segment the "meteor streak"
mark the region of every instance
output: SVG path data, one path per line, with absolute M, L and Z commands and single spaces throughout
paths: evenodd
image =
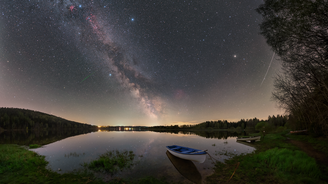
M 262 81 L 260 87 L 262 85 L 266 77 L 270 67 L 272 63 L 273 59 L 275 55 L 275 52 L 274 52 L 271 60 L 265 75 Z

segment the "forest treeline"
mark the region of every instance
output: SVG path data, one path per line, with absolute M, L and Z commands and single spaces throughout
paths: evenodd
M 98 127 L 93 125 L 80 123 L 68 120 L 48 114 L 40 112 L 30 110 L 14 108 L 0 108 L 0 127 L 6 130 L 23 130 L 27 131 L 32 130 L 53 130 L 58 129 L 56 130 L 67 129 L 97 129 Z
M 260 120 L 256 117 L 252 119 L 242 119 L 237 122 L 228 122 L 227 120 L 209 121 L 203 122 L 195 125 L 189 124 L 191 125 L 183 125 L 177 126 L 179 125 L 161 126 L 154 126 L 149 128 L 149 130 L 157 130 L 164 129 L 162 130 L 168 129 L 166 130 L 173 129 L 187 129 L 192 130 L 207 129 L 223 129 L 230 130 L 228 129 L 237 130 L 254 129 L 258 128 L 256 126 L 260 124 L 265 124 L 269 127 L 276 128 L 280 127 L 284 127 L 287 123 L 289 118 L 289 116 L 275 115 L 277 116 L 272 115 L 274 116 L 269 116 L 267 120 Z
M 257 12 L 262 15 L 263 20 L 260 26 L 261 33 L 266 39 L 268 44 L 279 58 L 282 64 L 282 73 L 277 76 L 274 83 L 273 99 L 277 101 L 290 117 L 289 122 L 296 129 L 307 129 L 312 135 L 319 136 L 328 136 L 328 30 L 328 0 L 304 0 L 300 1 L 294 0 L 267 0 L 257 8 Z

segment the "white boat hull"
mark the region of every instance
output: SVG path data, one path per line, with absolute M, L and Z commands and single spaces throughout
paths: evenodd
M 175 152 L 169 149 L 167 149 L 171 154 L 182 159 L 189 160 L 197 162 L 202 163 L 206 160 L 206 154 L 183 154 Z

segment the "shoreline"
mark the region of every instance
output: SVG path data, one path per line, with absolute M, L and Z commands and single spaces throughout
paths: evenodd
M 252 153 L 243 155 L 235 156 L 225 161 L 225 163 L 217 163 L 215 169 L 215 173 L 207 178 L 207 184 L 226 183 L 281 183 L 324 183 L 328 182 L 328 168 L 327 161 L 328 149 L 324 150 L 328 145 L 328 139 L 320 140 L 309 136 L 299 135 L 290 135 L 287 131 L 283 132 L 267 134 L 261 138 L 261 141 L 253 143 L 242 143 L 245 144 L 251 144 L 257 149 Z M 316 155 L 320 153 L 325 156 L 325 158 L 318 159 L 309 154 L 308 151 L 312 151 Z M 307 147 L 307 151 L 299 145 L 294 144 L 292 140 L 298 141 L 301 144 L 311 146 Z M 279 162 L 274 162 L 276 158 Z M 326 163 L 321 160 L 325 159 Z M 284 167 L 279 166 L 284 164 Z
M 328 143 L 327 139 L 317 139 L 302 135 L 291 135 L 286 132 L 274 133 L 265 135 L 259 142 L 251 143 L 243 143 L 256 148 L 253 153 L 234 156 L 224 162 L 226 163 L 217 162 L 214 168 L 214 173 L 205 177 L 206 183 L 210 184 L 219 183 L 225 183 L 229 180 L 229 183 L 256 183 L 260 180 L 260 183 L 302 183 L 306 182 L 319 183 L 324 183 L 328 181 L 328 169 L 326 156 L 323 161 L 309 156 L 300 147 L 295 145 L 291 140 L 302 142 L 313 147 L 312 152 L 320 152 L 327 154 Z M 107 183 L 97 178 L 92 174 L 84 171 L 80 171 L 69 173 L 60 174 L 50 170 L 46 169 L 47 163 L 44 157 L 39 155 L 34 152 L 20 146 L 11 144 L 0 144 L 0 157 L 2 165 L 0 168 L 0 183 L 6 183 L 10 182 L 15 183 L 42 183 L 46 182 L 51 183 L 60 183 L 64 181 L 67 183 Z M 286 153 L 285 157 L 299 155 L 294 162 L 305 161 L 306 165 L 312 165 L 311 168 L 304 168 L 317 171 L 317 174 L 303 171 L 294 172 L 289 170 L 285 171 L 277 166 L 267 165 L 268 160 L 261 161 L 262 157 L 272 154 L 272 150 L 277 154 Z M 127 180 L 120 178 L 113 179 L 108 183 L 141 183 L 146 181 L 146 183 L 170 183 L 164 179 L 160 179 L 152 177 L 148 177 L 137 180 Z

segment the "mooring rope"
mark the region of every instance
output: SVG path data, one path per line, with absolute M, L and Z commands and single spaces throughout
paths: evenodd
M 214 162 L 213 159 L 217 161 L 218 162 L 220 161 L 216 159 L 210 155 L 207 151 L 206 149 L 205 152 L 209 155 L 213 162 Z
M 229 182 L 232 178 L 240 164 L 240 162 L 236 163 L 237 165 L 233 173 L 227 182 Z M 214 163 L 214 160 L 216 160 L 218 162 L 220 161 L 211 156 L 207 151 L 207 150 L 204 150 L 210 157 Z M 213 160 L 214 159 L 214 160 Z

